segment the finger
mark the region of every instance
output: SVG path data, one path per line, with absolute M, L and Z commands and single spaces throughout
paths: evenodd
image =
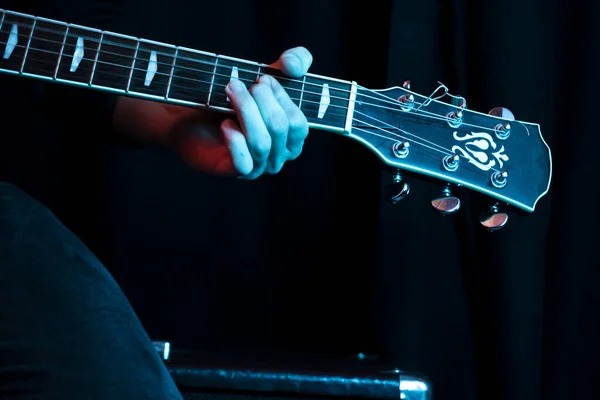
M 230 157 L 225 158 L 217 168 L 218 172 L 225 173 L 229 170 L 236 172 L 242 176 L 246 176 L 252 173 L 253 167 L 253 162 L 247 142 L 241 128 L 231 119 L 226 119 L 221 124 L 221 131 L 222 133 L 230 153 Z
M 284 110 L 276 98 L 270 86 L 270 85 L 260 82 L 253 85 L 250 91 L 257 105 L 263 120 L 271 137 L 271 149 L 268 160 L 266 172 L 271 173 L 278 173 L 287 159 L 287 150 L 286 146 L 288 139 L 288 119 Z
M 284 51 L 278 60 L 272 66 L 281 70 L 285 74 L 291 77 L 297 78 L 306 74 L 312 63 L 313 57 L 311 53 L 304 47 L 297 47 Z
M 258 107 L 254 99 L 243 83 L 237 79 L 232 79 L 225 89 L 234 110 L 238 118 L 240 125 L 245 136 L 249 151 L 253 159 L 253 173 L 261 174 L 264 171 L 271 147 L 271 138 L 262 117 Z
M 289 152 L 288 160 L 294 160 L 300 155 L 303 148 L 304 142 L 308 135 L 309 129 L 307 119 L 304 114 L 292 100 L 286 91 L 277 80 L 264 74 L 258 81 L 269 85 L 277 101 L 286 114 L 288 122 L 288 130 L 286 146 Z
M 490 110 L 488 114 L 496 116 L 505 119 L 513 121 L 515 120 L 515 116 L 514 115 L 508 108 L 500 107 L 495 107 Z

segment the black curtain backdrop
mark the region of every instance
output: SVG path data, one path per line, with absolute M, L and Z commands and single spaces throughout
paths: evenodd
M 452 218 L 435 215 L 429 203 L 442 187 L 413 178 L 411 195 L 398 206 L 387 204 L 381 195 L 392 174 L 363 146 L 325 132 L 313 131 L 300 159 L 286 166 L 281 174 L 249 182 L 208 177 L 188 168 L 166 150 L 120 143 L 105 129 L 94 130 L 93 113 L 71 99 L 79 94 L 64 88 L 46 88 L 52 101 L 39 101 L 38 85 L 2 76 L 2 85 L 16 95 L 2 96 L 2 107 L 12 115 L 0 138 L 2 179 L 12 181 L 43 201 L 100 257 L 122 286 L 151 336 L 191 349 L 250 348 L 345 355 L 361 351 L 377 355 L 401 368 L 426 374 L 433 383 L 436 399 L 571 399 L 592 397 L 598 375 L 600 278 L 593 231 L 600 221 L 594 207 L 598 192 L 594 176 L 598 148 L 597 107 L 600 32 L 594 20 L 600 11 L 599 3 L 537 0 L 490 2 L 471 0 L 372 1 L 308 0 L 297 2 L 232 0 L 219 2 L 121 2 L 122 17 L 107 21 L 107 12 L 88 3 L 66 0 L 68 6 L 39 8 L 50 16 L 156 40 L 263 62 L 274 61 L 284 49 L 303 44 L 314 53 L 314 73 L 353 80 L 375 89 L 398 85 L 410 78 L 414 90 L 429 95 L 441 80 L 454 92 L 466 97 L 470 108 L 485 112 L 495 106 L 509 107 L 518 119 L 539 123 L 555 157 L 552 192 L 540 202 L 533 216 L 512 215 L 507 227 L 491 235 L 480 228 L 475 217 L 487 205 L 465 195 L 461 212 Z M 10 7 L 27 11 L 32 3 L 3 1 Z M 74 124 L 74 114 L 86 121 Z

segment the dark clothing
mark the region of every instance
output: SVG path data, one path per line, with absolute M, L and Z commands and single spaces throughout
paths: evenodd
M 80 399 L 84 400 L 103 399 L 182 399 L 180 394 L 122 291 L 104 267 L 82 242 L 60 223 L 50 211 L 37 201 L 12 185 L 0 182 L 0 287 L 0 399 Z
M 428 96 L 442 82 L 467 99 L 469 108 L 483 112 L 495 106 L 508 106 L 519 119 L 539 123 L 556 159 L 551 196 L 543 198 L 533 216 L 512 215 L 507 228 L 490 235 L 478 228 L 477 215 L 489 205 L 464 190 L 462 210 L 454 217 L 441 219 L 431 211 L 430 199 L 440 195 L 440 183 L 411 178 L 411 195 L 395 208 L 385 203 L 380 185 L 391 181 L 378 159 L 360 144 L 323 132 L 312 130 L 300 159 L 287 165 L 278 176 L 246 182 L 217 179 L 193 171 L 170 153 L 156 149 L 119 146 L 107 139 L 112 131 L 99 129 L 86 91 L 47 85 L 47 90 L 0 76 L 2 124 L 0 135 L 0 174 L 40 200 L 99 257 L 120 284 L 149 335 L 188 347 L 240 346 L 343 354 L 360 351 L 377 353 L 400 368 L 423 373 L 432 380 L 436 399 L 526 399 L 583 397 L 594 392 L 598 352 L 598 274 L 595 236 L 581 233 L 597 219 L 589 205 L 595 194 L 587 176 L 595 168 L 597 143 L 595 111 L 600 51 L 595 20 L 600 2 L 555 2 L 551 8 L 546 0 L 487 2 L 472 0 L 371 1 L 323 0 L 134 1 L 56 0 L 44 15 L 146 38 L 268 63 L 289 47 L 305 44 L 314 54 L 313 73 L 357 81 L 368 88 L 392 87 L 410 78 L 416 91 Z M 14 0 L 14 6 L 23 7 L 34 0 Z M 75 116 L 85 116 L 86 122 L 74 124 Z
M 0 399 L 103 399 L 178 399 L 182 398 L 122 290 L 96 256 L 40 202 L 13 185 L 0 182 L 0 344 Z M 0 179 L 10 179 L 38 199 L 60 211 L 57 191 L 70 183 L 60 177 L 73 166 L 69 155 L 78 150 L 84 158 L 87 147 L 78 146 L 82 141 L 71 140 L 68 131 L 69 121 L 79 127 L 78 135 L 89 135 L 88 145 L 95 144 L 93 129 L 85 129 L 85 124 L 93 121 L 93 126 L 106 136 L 110 136 L 110 118 L 115 97 L 103 93 L 81 90 L 1 75 L 0 84 L 5 95 L 1 98 L 2 118 L 6 122 L 0 134 Z M 116 21 L 115 4 L 108 1 L 88 2 L 59 0 L 50 2 L 38 1 L 1 1 L 0 8 L 94 26 L 101 24 L 107 28 Z

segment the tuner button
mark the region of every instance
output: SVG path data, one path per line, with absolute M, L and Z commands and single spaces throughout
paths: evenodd
M 411 88 L 411 81 L 409 80 L 407 80 L 403 83 L 402 87 L 405 89 L 410 90 Z
M 445 170 L 451 172 L 455 171 L 457 170 L 459 165 L 460 157 L 458 154 L 451 154 L 453 155 L 448 155 L 443 158 L 442 160 L 442 164 Z
M 397 204 L 407 196 L 410 192 L 410 186 L 405 182 L 403 180 L 402 176 L 399 171 L 396 171 L 393 176 L 393 183 L 386 186 L 386 196 L 389 202 L 393 204 Z
M 397 99 L 401 104 L 401 109 L 406 112 L 407 112 L 411 111 L 414 107 L 415 103 L 414 102 L 414 97 L 412 94 L 408 93 L 402 96 L 401 96 Z
M 461 206 L 461 202 L 459 198 L 452 195 L 450 186 L 446 186 L 443 190 L 441 196 L 432 200 L 431 203 L 434 209 L 442 215 L 450 215 L 455 213 L 459 210 Z
M 490 179 L 493 185 L 497 188 L 504 188 L 507 184 L 508 177 L 508 173 L 507 171 L 503 171 L 501 172 L 495 172 L 490 175 Z
M 410 143 L 407 141 L 397 141 L 399 142 L 395 142 L 392 146 L 392 151 L 395 157 L 400 158 L 405 158 L 408 156 L 410 148 Z
M 508 120 L 513 121 L 515 120 L 514 114 L 508 109 L 503 107 L 496 107 L 491 109 L 487 114 L 491 115 Z
M 509 122 L 504 122 L 506 123 L 497 124 L 494 129 L 496 137 L 501 140 L 506 140 L 510 136 L 511 130 L 511 126 Z
M 462 118 L 463 118 L 463 114 L 462 110 L 457 110 L 459 111 L 454 111 L 449 113 L 446 115 L 448 124 L 453 128 L 457 128 L 461 126 L 463 121 Z
M 505 226 L 508 220 L 508 214 L 504 212 L 500 211 L 498 205 L 493 205 L 488 211 L 484 213 L 480 216 L 480 222 L 482 226 L 486 228 L 489 232 L 495 231 Z

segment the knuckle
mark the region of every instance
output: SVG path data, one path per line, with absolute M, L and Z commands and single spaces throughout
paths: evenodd
M 262 82 L 257 82 L 250 87 L 249 91 L 252 96 L 261 95 L 259 94 L 264 93 L 269 90 L 269 86 L 266 84 Z
M 255 156 L 255 157 L 259 159 L 263 159 L 267 157 L 269 155 L 271 148 L 271 142 L 269 137 L 269 140 L 266 139 L 262 141 L 254 143 L 252 146 L 252 152 Z
M 279 161 L 274 160 L 269 162 L 267 168 L 265 169 L 265 173 L 270 174 L 272 175 L 277 174 L 282 170 L 284 163 Z
M 312 63 L 313 59 L 312 53 L 305 47 L 301 46 L 300 45 L 299 49 L 303 54 L 306 60 L 309 65 Z
M 308 133 L 308 122 L 306 117 L 300 110 L 296 110 L 290 114 L 288 118 L 289 118 L 289 129 L 293 131 L 296 134 L 300 136 L 306 136 Z
M 298 158 L 302 152 L 303 148 L 303 144 L 301 142 L 300 144 L 294 145 L 289 148 L 288 147 L 289 154 L 290 152 L 289 159 L 290 161 L 294 160 Z
M 287 116 L 283 110 L 274 110 L 267 119 L 266 123 L 271 134 L 275 136 L 281 136 L 285 135 L 289 131 L 290 123 Z

